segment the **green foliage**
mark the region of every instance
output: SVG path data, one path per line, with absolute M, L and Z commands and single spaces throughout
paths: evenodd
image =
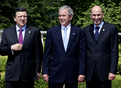
M 0 88 L 6 88 L 5 81 L 5 72 L 3 72 L 1 73 L 0 84 Z
M 121 73 L 121 60 L 118 64 L 117 69 L 117 74 L 120 75 Z
M 121 88 L 121 76 L 120 75 L 116 75 L 116 80 L 115 78 L 112 82 L 112 88 Z
M 0 72 L 4 72 L 6 67 L 7 57 L 7 56 L 2 57 L 1 55 L 0 57 Z
M 48 88 L 48 83 L 46 83 L 42 78 L 34 82 L 34 88 Z
M 28 18 L 28 24 L 38 27 L 42 30 L 46 30 L 51 27 L 55 26 L 59 24 L 58 17 L 58 10 L 60 6 L 66 5 L 71 6 L 74 12 L 74 16 L 72 21 L 70 22 L 73 24 L 81 27 L 82 28 L 83 28 L 88 25 L 93 23 L 93 22 L 90 18 L 90 11 L 93 6 L 98 5 L 102 7 L 103 9 L 104 14 L 104 18 L 103 20 L 105 21 L 116 25 L 119 31 L 121 30 L 121 21 L 120 23 L 121 17 L 121 2 L 118 0 L 84 0 L 86 1 L 80 0 L 75 0 L 77 1 L 69 0 L 16 0 L 16 2 L 13 0 L 2 0 L 0 3 L 0 29 L 3 30 L 5 28 L 15 25 L 15 23 L 13 19 L 14 10 L 18 7 L 23 7 L 27 9 L 28 11 L 29 20 Z
M 86 81 L 83 82 L 79 83 L 78 84 L 78 88 L 86 88 Z

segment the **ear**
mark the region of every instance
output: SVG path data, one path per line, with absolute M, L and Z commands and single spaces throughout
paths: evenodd
M 16 21 L 16 17 L 14 17 L 14 21 Z
M 73 15 L 68 16 L 70 17 L 70 21 L 71 19 L 72 21 Z
M 103 16 L 101 17 L 104 17 L 104 13 L 102 14 Z

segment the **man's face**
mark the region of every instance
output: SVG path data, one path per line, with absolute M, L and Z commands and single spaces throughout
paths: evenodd
M 67 9 L 63 10 L 60 10 L 59 13 L 59 21 L 61 25 L 66 26 L 70 23 L 70 21 L 73 17 L 73 15 L 69 16 L 68 13 Z
M 14 17 L 14 21 L 16 21 L 17 26 L 21 27 L 20 28 L 24 27 L 27 23 L 27 12 L 25 11 L 21 11 L 23 12 L 16 12 L 16 17 Z
M 93 7 L 91 12 L 90 17 L 93 21 L 96 26 L 97 26 L 101 23 L 102 19 L 104 16 L 104 14 L 102 12 L 100 7 Z

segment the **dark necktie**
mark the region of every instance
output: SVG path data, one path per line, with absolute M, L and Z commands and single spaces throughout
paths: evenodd
M 95 32 L 95 40 L 97 40 L 99 33 L 98 34 L 99 27 L 95 27 L 96 31 Z
M 20 30 L 19 35 L 19 43 L 22 44 L 23 44 L 23 40 L 22 31 L 24 30 L 20 29 L 19 32 Z

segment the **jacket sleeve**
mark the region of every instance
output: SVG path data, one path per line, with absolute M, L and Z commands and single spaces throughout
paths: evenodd
M 111 40 L 111 62 L 110 69 L 110 73 L 112 73 L 116 74 L 117 67 L 118 61 L 118 34 L 117 27 L 113 26 L 115 27 L 112 27 L 112 32 L 110 42 Z

